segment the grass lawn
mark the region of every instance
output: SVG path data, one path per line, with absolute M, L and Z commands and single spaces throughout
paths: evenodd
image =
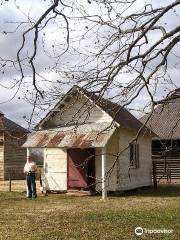
M 77 239 L 92 240 L 98 239 L 107 240 L 125 239 L 129 240 L 134 239 L 166 239 L 180 240 L 180 185 L 162 185 L 156 191 L 153 189 L 139 190 L 133 193 L 127 193 L 120 197 L 110 197 L 105 201 L 101 201 L 100 196 L 86 197 L 74 197 L 59 195 L 40 196 L 34 200 L 26 199 L 23 193 L 13 192 L 0 192 L 0 240 L 55 240 L 64 239 L 73 240 Z M 173 233 L 169 234 L 144 234 L 141 236 L 135 236 L 134 229 L 138 226 L 149 229 L 173 229 Z

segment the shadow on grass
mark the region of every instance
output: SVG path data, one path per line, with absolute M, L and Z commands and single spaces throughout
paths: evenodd
M 138 189 L 128 191 L 122 192 L 124 193 L 119 193 L 118 196 L 128 197 L 129 196 L 149 197 L 180 197 L 180 186 L 178 183 L 177 185 L 173 184 L 162 184 L 157 186 L 159 187 L 156 189 L 152 187 L 145 187 Z

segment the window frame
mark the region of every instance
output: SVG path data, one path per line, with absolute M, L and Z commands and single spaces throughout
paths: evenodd
M 129 156 L 130 164 L 130 168 L 132 168 L 136 169 L 140 167 L 139 164 L 139 143 L 130 143 L 129 146 Z

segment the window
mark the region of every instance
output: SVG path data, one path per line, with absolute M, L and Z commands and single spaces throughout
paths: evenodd
M 135 168 L 139 168 L 139 144 L 135 143 L 131 143 L 129 146 L 130 150 L 130 167 Z

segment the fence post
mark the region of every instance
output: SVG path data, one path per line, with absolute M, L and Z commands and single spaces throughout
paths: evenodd
M 157 184 L 156 171 L 156 164 L 157 163 L 153 162 L 153 178 L 154 188 L 157 189 Z
M 11 172 L 9 172 L 9 192 L 11 192 Z

